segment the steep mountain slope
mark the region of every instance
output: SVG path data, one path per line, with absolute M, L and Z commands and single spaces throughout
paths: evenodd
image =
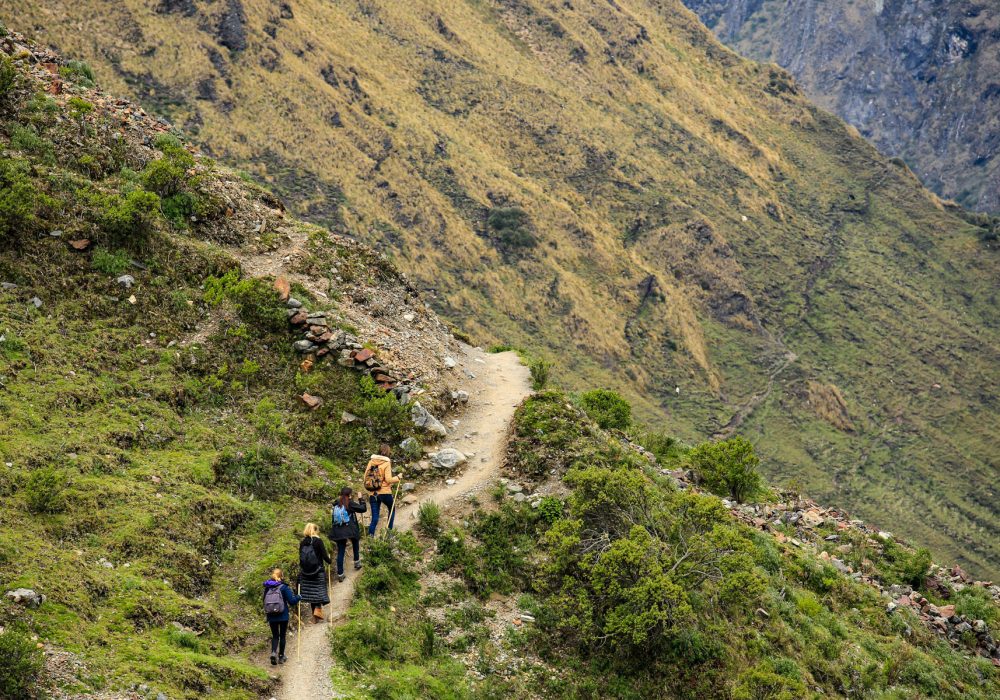
M 376 385 L 383 372 L 398 378 L 431 411 L 449 407 L 446 391 L 459 383 L 476 398 L 476 382 L 443 366 L 445 353 L 462 359 L 462 349 L 392 265 L 362 245 L 290 218 L 274 196 L 184 147 L 165 127 L 129 103 L 92 90 L 85 70 L 3 31 L 0 41 L 0 501 L 0 697 L 9 700 L 44 697 L 75 698 L 253 698 L 268 694 L 275 682 L 247 659 L 264 640 L 266 627 L 260 611 L 261 583 L 276 565 L 295 575 L 297 535 L 306 521 L 328 522 L 328 505 L 343 483 L 358 483 L 357 469 L 381 440 L 436 439 L 413 425 L 411 407 Z M 332 336 L 309 355 L 294 350 L 296 317 L 309 308 L 309 333 Z M 380 370 L 349 359 L 361 341 L 387 366 Z M 285 289 L 280 280 L 247 274 L 264 266 L 302 282 Z
M 977 0 L 861 0 L 833 3 L 816 0 L 684 0 L 723 41 L 745 55 L 763 61 L 774 61 L 791 72 L 809 95 L 859 129 L 885 153 L 903 158 L 932 190 L 974 209 L 1000 212 L 1000 32 L 1000 17 L 994 4 Z
M 1000 572 L 1000 521 L 995 490 L 998 374 L 997 255 L 991 236 L 923 189 L 903 164 L 887 161 L 845 124 L 809 104 L 783 70 L 747 62 L 726 49 L 676 0 L 445 2 L 249 1 L 98 4 L 15 0 L 11 14 L 43 40 L 92 62 L 101 79 L 193 130 L 210 152 L 251 169 L 291 201 L 297 212 L 359 237 L 390 254 L 442 313 L 481 342 L 504 341 L 550 356 L 571 386 L 613 385 L 630 394 L 646 420 L 666 420 L 671 431 L 690 441 L 739 428 L 759 444 L 772 478 L 799 482 L 809 493 L 933 545 L 935 552 L 984 574 Z

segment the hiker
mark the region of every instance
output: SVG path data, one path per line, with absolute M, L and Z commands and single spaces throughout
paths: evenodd
M 353 553 L 354 569 L 358 570 L 362 568 L 359 551 L 360 528 L 356 514 L 367 512 L 367 504 L 362 501 L 352 500 L 353 490 L 346 486 L 341 489 L 339 498 L 334 505 L 332 516 L 331 540 L 337 543 L 337 580 L 342 583 L 345 579 L 344 562 L 348 541 L 352 544 Z
M 279 567 L 272 570 L 271 579 L 263 583 L 264 589 L 263 602 L 267 620 L 271 631 L 271 648 L 270 659 L 271 665 L 284 664 L 287 660 L 285 654 L 286 638 L 289 620 L 289 605 L 298 604 L 300 599 L 283 580 L 283 573 Z
M 303 533 L 303 538 L 300 544 L 300 574 L 299 578 L 300 594 L 302 600 L 311 604 L 314 622 L 318 623 L 324 619 L 322 607 L 330 602 L 328 592 L 325 564 L 331 564 L 331 559 L 320 536 L 318 525 L 309 522 L 305 527 Z
M 383 505 L 390 510 L 388 529 L 393 529 L 394 522 L 393 495 L 393 486 L 401 480 L 403 474 L 393 475 L 391 459 L 392 450 L 388 444 L 382 443 L 378 453 L 371 456 L 364 477 L 365 488 L 370 492 L 369 503 L 372 509 L 371 521 L 368 528 L 368 536 L 374 536 L 380 515 L 380 509 Z

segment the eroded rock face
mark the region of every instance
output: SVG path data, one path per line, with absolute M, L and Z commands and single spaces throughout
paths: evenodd
M 871 0 L 867 2 L 841 3 L 817 0 L 683 0 L 724 42 L 753 59 L 776 62 L 791 72 L 814 100 L 848 121 L 887 154 L 901 157 L 931 189 L 968 207 L 985 211 L 1000 211 L 1000 14 L 989 10 L 989 4 L 967 0 Z

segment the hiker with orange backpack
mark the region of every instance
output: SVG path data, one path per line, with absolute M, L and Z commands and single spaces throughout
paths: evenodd
M 352 544 L 354 569 L 358 570 L 362 568 L 359 550 L 360 527 L 358 521 L 357 514 L 367 512 L 367 505 L 363 500 L 356 501 L 352 499 L 353 491 L 350 487 L 346 486 L 341 489 L 340 494 L 333 507 L 332 516 L 331 540 L 337 544 L 337 580 L 342 583 L 345 579 L 344 566 L 345 557 L 348 541 Z
M 297 605 L 300 599 L 283 580 L 283 574 L 281 568 L 274 568 L 270 580 L 264 582 L 264 588 L 263 601 L 265 614 L 271 630 L 271 648 L 270 659 L 271 665 L 284 664 L 287 660 L 285 654 L 286 638 L 289 620 L 289 605 Z
M 389 511 L 388 530 L 393 529 L 395 513 L 394 509 L 393 486 L 401 481 L 403 474 L 393 475 L 391 458 L 392 450 L 388 444 L 383 443 L 380 447 L 378 453 L 372 456 L 366 468 L 363 482 L 366 489 L 369 493 L 369 501 L 372 511 L 371 521 L 368 528 L 368 536 L 374 536 L 379 519 L 381 506 L 385 506 Z

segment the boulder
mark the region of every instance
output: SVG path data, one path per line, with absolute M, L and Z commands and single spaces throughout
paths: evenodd
M 411 417 L 414 425 L 424 429 L 431 433 L 443 437 L 447 435 L 447 430 L 443 424 L 428 411 L 418 402 L 414 402 L 411 411 Z
M 445 448 L 430 456 L 431 463 L 435 468 L 447 470 L 451 470 L 467 462 L 467 457 L 461 452 L 453 448 Z
M 7 592 L 6 597 L 10 599 L 16 604 L 31 608 L 37 608 L 46 601 L 46 596 L 42 595 L 31 589 L 23 588 L 19 588 Z
M 451 369 L 457 366 L 457 361 L 453 358 L 449 356 L 446 356 L 443 361 L 446 368 Z
M 293 309 L 298 309 L 302 307 L 302 302 L 297 299 L 293 297 L 289 297 L 285 303 L 288 308 Z
M 311 341 L 307 339 L 297 340 L 293 345 L 294 349 L 298 352 L 302 353 L 306 353 L 314 351 L 316 349 L 316 345 Z
M 345 410 L 346 411 L 342 411 L 341 420 L 341 424 L 349 424 L 354 422 L 358 420 L 357 416 Z

